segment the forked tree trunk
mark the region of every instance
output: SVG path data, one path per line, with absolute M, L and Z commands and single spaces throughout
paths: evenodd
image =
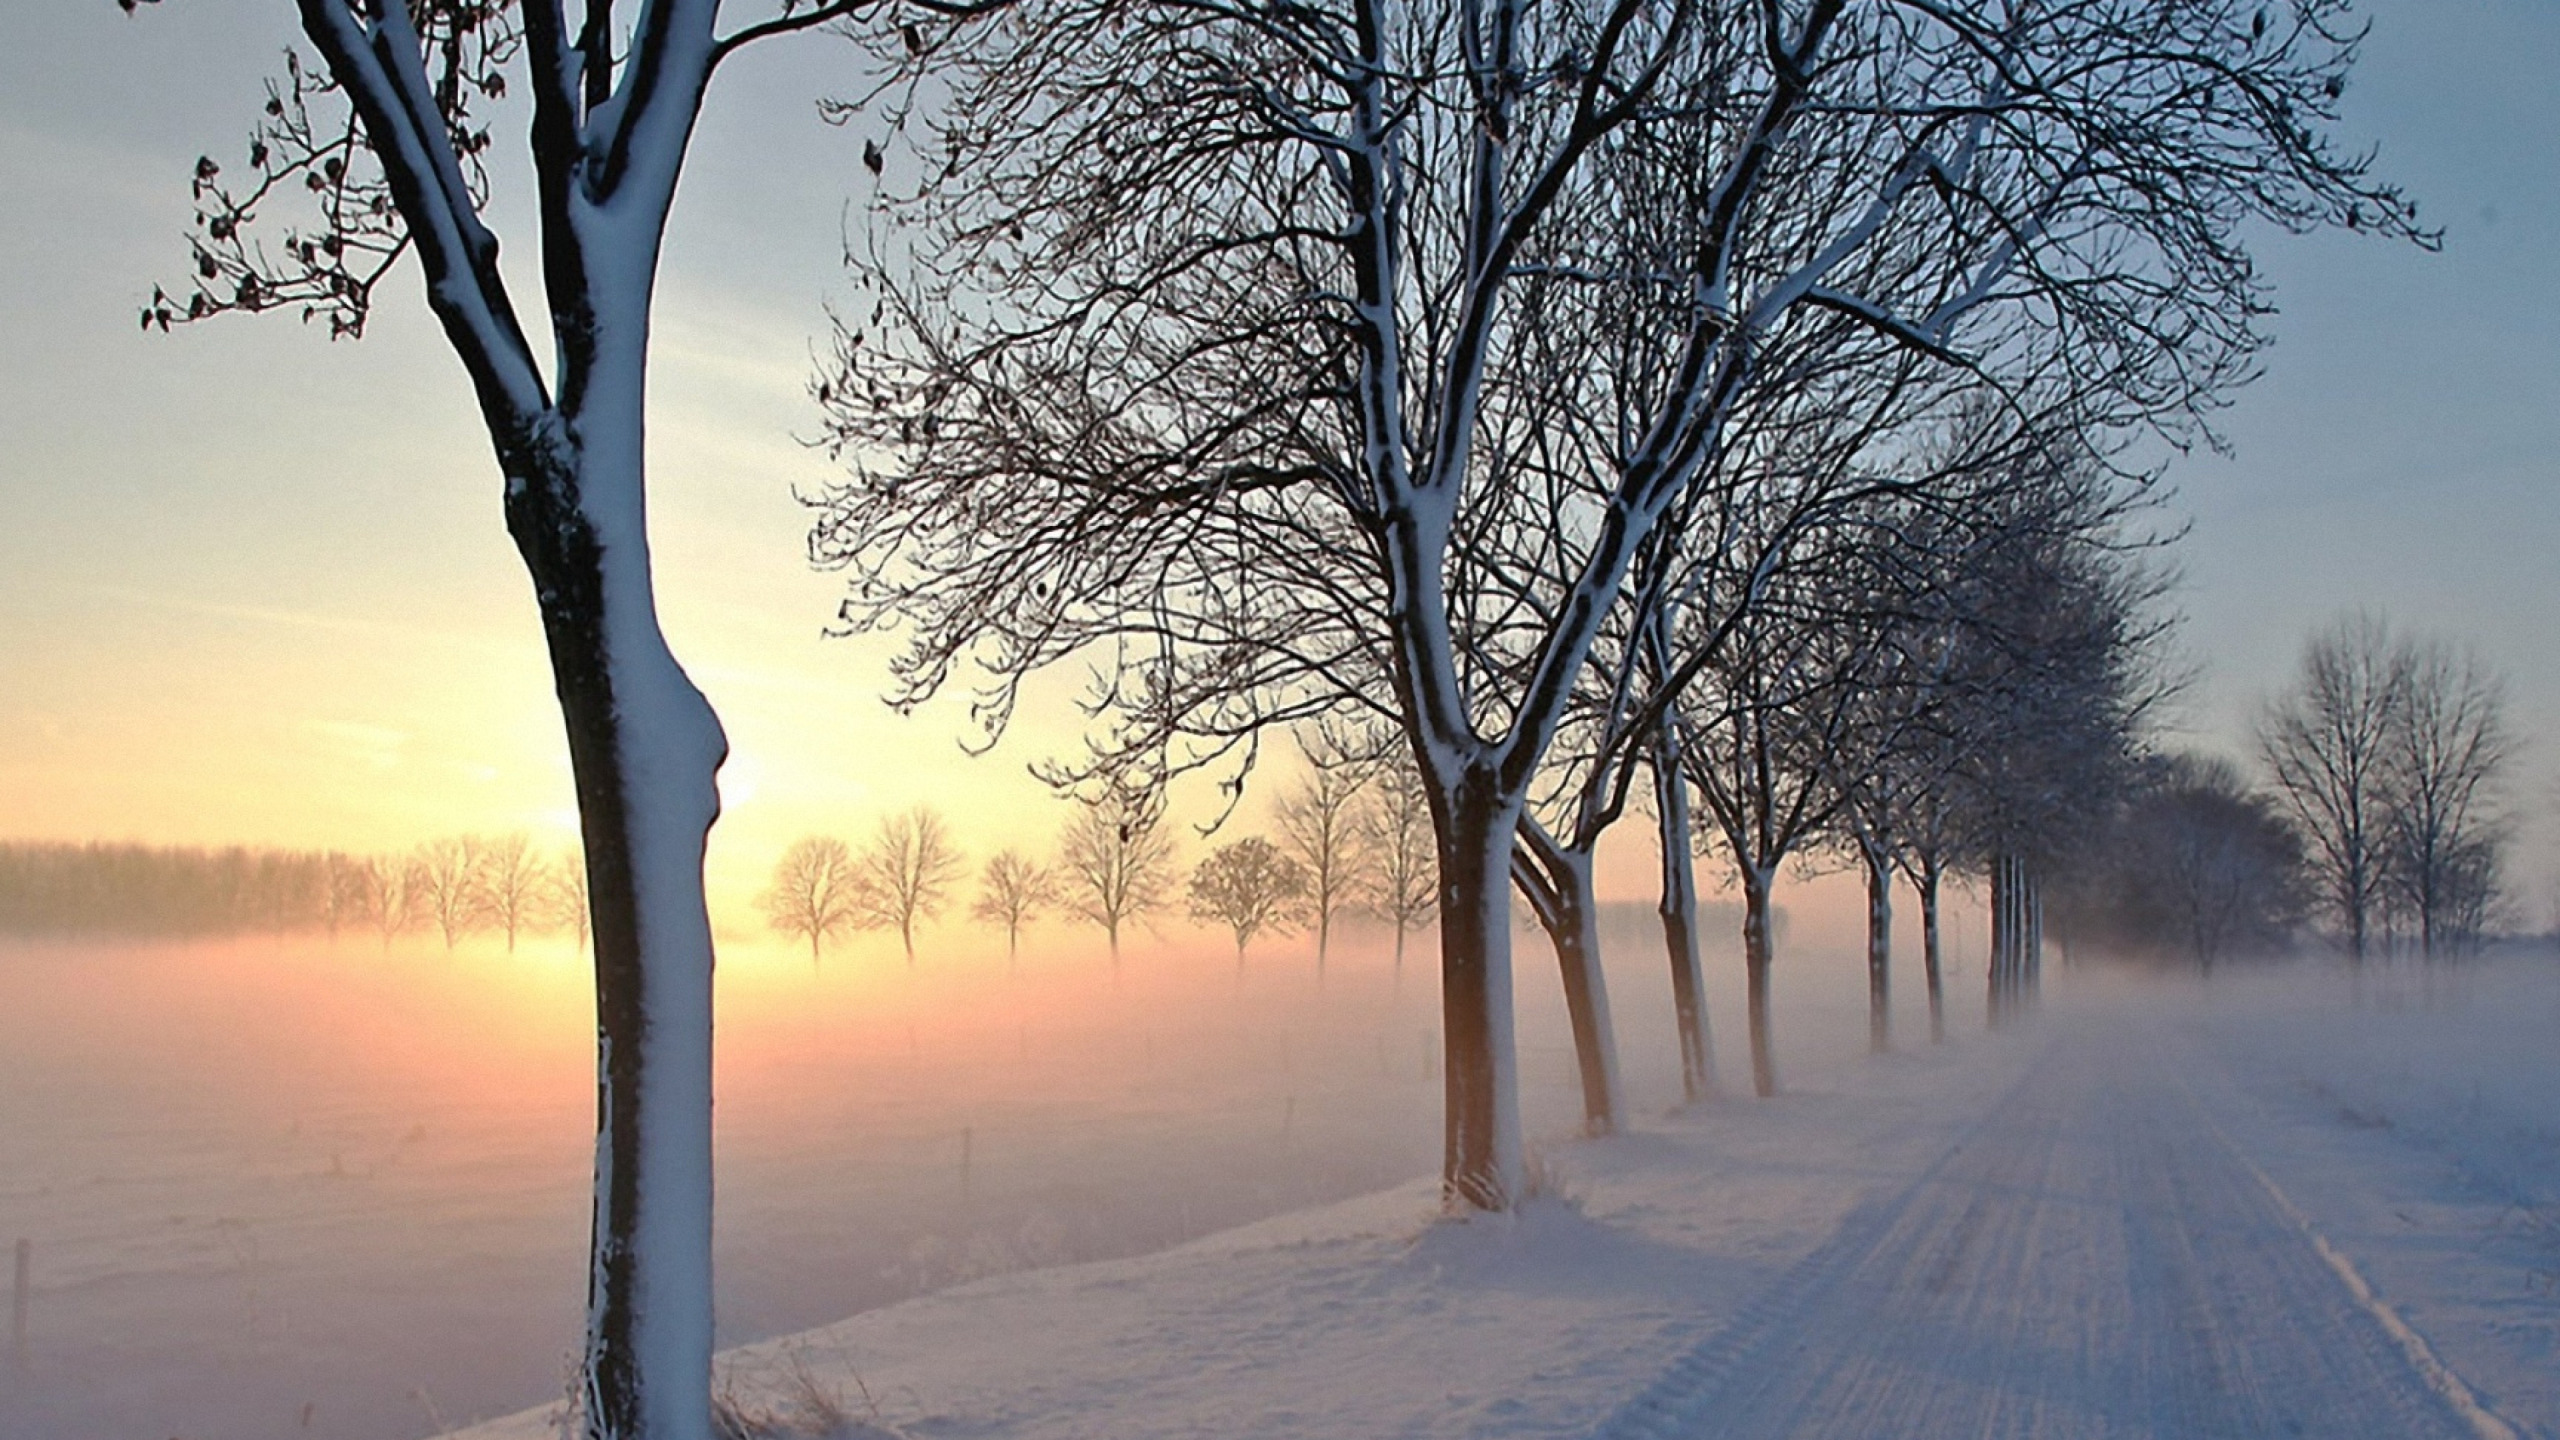
M 1520 1196 L 1522 1174 L 1513 1025 L 1509 902 L 1513 840 L 1521 812 L 1520 798 L 1499 796 L 1487 777 L 1475 773 L 1462 780 L 1453 796 L 1434 796 L 1434 817 L 1440 876 L 1445 1108 L 1443 1186 L 1450 1204 L 1488 1210 L 1507 1210 Z
M 1741 866 L 1745 901 L 1743 930 L 1747 988 L 1747 1006 L 1754 1093 L 1763 1098 L 1775 1095 L 1777 1088 L 1770 1009 L 1770 972 L 1774 951 L 1771 908 L 1774 867 Z
M 606 1438 L 706 1436 L 710 1419 L 712 1156 L 712 942 L 702 888 L 703 849 L 719 803 L 714 779 L 726 745 L 713 711 L 676 662 L 658 627 L 649 575 L 641 497 L 636 356 L 618 402 L 633 407 L 627 424 L 596 424 L 575 453 L 557 436 L 542 465 L 508 453 L 508 523 L 533 578 L 565 724 L 584 842 L 596 971 L 599 1054 L 598 1131 L 584 1400 L 589 1434 Z
M 1538 889 L 1531 906 L 1552 944 L 1559 963 L 1585 1110 L 1584 1133 L 1595 1136 L 1615 1133 L 1620 1113 L 1620 1081 L 1605 979 L 1601 970 L 1597 904 L 1593 876 L 1593 856 L 1589 851 L 1568 849 L 1537 837 L 1531 827 L 1523 826 L 1519 842 L 1536 874 L 1528 878 Z
M 1675 1023 L 1680 1043 L 1684 1100 L 1694 1103 L 1714 1093 L 1714 1063 L 1703 989 L 1703 974 L 1697 928 L 1697 899 L 1688 798 L 1674 741 L 1658 741 L 1654 773 L 1661 867 L 1660 915 L 1671 973 Z
M 1876 845 L 1861 845 L 1867 889 L 1867 972 L 1870 1009 L 1870 1051 L 1882 1054 L 1890 1049 L 1889 971 L 1892 917 L 1891 892 L 1892 870 L 1886 853 Z

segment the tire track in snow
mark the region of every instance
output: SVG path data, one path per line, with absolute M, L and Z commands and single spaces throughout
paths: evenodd
M 2309 1217 L 2262 1167 L 2253 1162 L 2203 1106 L 2195 1101 L 2190 1089 L 2188 1097 L 2214 1137 L 2263 1190 L 2269 1200 L 2330 1269 L 2352 1298 L 2391 1338 L 2423 1380 L 2447 1404 L 2479 1440 L 2521 1440 L 2519 1431 L 2479 1400 L 2459 1374 L 2437 1356 L 2423 1336 L 2378 1295 L 2350 1259 L 2334 1247 Z
M 2001 1122 L 2012 1108 L 2031 1101 L 2040 1065 L 2034 1066 L 1920 1175 L 1898 1190 L 1866 1200 L 1849 1212 L 1833 1235 L 1742 1306 L 1730 1320 L 1714 1327 L 1702 1342 L 1673 1361 L 1662 1374 L 1600 1424 L 1591 1440 L 1686 1440 L 1695 1434 L 1701 1405 L 1728 1378 L 1795 1325 L 1802 1316 L 1822 1306 L 1852 1268 L 1864 1261 L 1911 1207 L 1924 1187 L 1962 1157 L 1974 1138 Z
M 2515 1440 L 2442 1366 L 2421 1361 L 2413 1332 L 2357 1295 L 2325 1248 L 2221 1133 L 2164 1057 L 2156 1035 L 2084 1027 L 2055 1035 L 2024 1079 L 1910 1186 L 1856 1209 L 1836 1234 L 1600 1424 L 1601 1440 L 1689 1437 L 2182 1437 L 2279 1435 Z

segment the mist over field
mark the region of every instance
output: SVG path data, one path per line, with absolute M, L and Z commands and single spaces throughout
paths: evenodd
M 250 936 L 214 941 L 0 940 L 0 1242 L 28 1238 L 32 1257 L 25 1364 L 0 1392 L 0 1435 L 166 1432 L 203 1440 L 295 1433 L 309 1404 L 311 1433 L 395 1440 L 556 1396 L 577 1346 L 594 1120 L 592 978 L 562 936 L 528 940 L 514 956 L 484 932 L 448 953 L 430 936 Z M 793 942 L 734 936 L 722 946 L 718 1043 L 719 1331 L 723 1345 L 786 1333 L 985 1274 L 1121 1255 L 1428 1175 L 1438 1155 L 1437 989 L 1426 944 L 1411 946 L 1400 977 L 1382 931 L 1357 925 L 1338 938 L 1321 977 L 1303 937 L 1262 941 L 1239 967 L 1227 943 L 1187 926 L 1133 940 L 1116 967 L 1093 932 L 1041 925 L 1009 964 L 1000 937 L 955 924 L 929 932 L 911 969 L 888 937 L 832 946 L 817 966 Z M 1577 1120 L 1571 1053 L 1550 979 L 1533 971 L 1522 989 L 1529 1126 L 1561 1140 Z M 1791 1050 L 1811 1067 L 1863 1043 L 1863 993 L 1811 956 L 1790 979 Z M 1613 915 L 1628 1005 L 1665 991 L 1645 910 Z M 1678 1099 L 1671 1035 L 1625 1035 L 1638 1104 L 1658 1108 Z M 1717 975 L 1719 1001 L 1738 1004 L 1738 976 Z
M 0 1241 L 31 1242 L 24 1328 L 0 1391 L 0 1436 L 150 1433 L 228 1440 L 295 1434 L 398 1440 L 557 1399 L 576 1350 L 593 1113 L 588 979 L 564 940 L 531 940 L 513 957 L 485 934 L 448 953 L 431 940 L 252 936 L 203 943 L 11 939 L 0 946 Z M 1116 969 L 1095 936 L 1043 925 L 1013 965 L 983 932 L 933 930 L 912 969 L 879 937 L 834 948 L 817 967 L 787 942 L 730 941 L 720 969 L 718 1316 L 723 1346 L 788 1334 L 985 1276 L 1147 1252 L 1232 1225 L 1421 1180 L 1437 1159 L 1436 984 L 1413 958 L 1398 977 L 1377 929 L 1350 929 L 1320 975 L 1303 939 L 1264 942 L 1239 967 L 1220 940 L 1188 931 L 1132 943 Z M 2405 1163 L 2443 1171 L 2456 1195 L 2498 1192 L 2511 1241 L 2547 1244 L 2560 1215 L 2560 1069 L 2545 1038 L 2560 1019 L 2560 965 L 2530 949 L 2457 966 L 2375 965 L 2360 982 L 2325 961 L 2239 967 L 2218 981 L 2082 959 L 2048 973 L 2043 1026 L 2175 1024 L 2276 1103 L 2326 1111 L 2333 1129 L 2396 1141 Z M 1819 1136 L 1832 1091 L 1882 1084 L 1931 1052 L 1917 983 L 1896 988 L 1897 1055 L 1868 1057 L 1863 965 L 1817 939 L 1782 952 L 1778 1034 L 1785 1093 L 1766 1137 Z M 1650 910 L 1625 904 L 1609 916 L 1609 979 L 1631 1022 L 1620 1037 L 1639 1137 L 1677 1111 L 1677 1062 Z M 1562 1175 L 1609 1164 L 1611 1142 L 1580 1142 L 1572 1054 L 1551 972 L 1524 965 L 1522 1019 L 1526 1129 Z M 1740 959 L 1720 933 L 1707 966 L 1726 1094 L 1696 1113 L 1738 1124 Z M 1982 966 L 1968 948 L 1953 960 L 1949 1053 L 1982 1052 Z

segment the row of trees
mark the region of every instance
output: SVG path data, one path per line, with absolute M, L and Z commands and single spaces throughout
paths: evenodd
M 1402 771 L 1310 756 L 1310 772 L 1275 808 L 1278 843 L 1256 835 L 1226 842 L 1201 861 L 1184 887 L 1161 792 L 1113 788 L 1080 800 L 1047 860 L 1007 847 L 982 862 L 968 909 L 973 918 L 1005 929 L 1009 952 L 1018 949 L 1021 927 L 1045 914 L 1063 912 L 1104 929 L 1116 957 L 1124 923 L 1164 911 L 1186 897 L 1192 917 L 1231 928 L 1240 954 L 1258 933 L 1313 926 L 1321 965 L 1336 917 L 1355 909 L 1390 922 L 1400 965 L 1406 936 L 1429 923 L 1437 903 L 1427 810 L 1421 790 Z M 967 863 L 940 814 L 927 806 L 886 818 L 858 849 L 827 835 L 804 837 L 784 850 L 758 903 L 774 931 L 807 942 L 814 964 L 827 941 L 850 930 L 895 929 L 912 964 L 917 926 L 959 901 Z
M 1875 556 L 1964 554 L 1924 539 L 2015 454 L 2029 483 L 2149 429 L 2183 442 L 2252 366 L 2267 302 L 2241 237 L 2254 222 L 2415 232 L 2408 205 L 2327 139 L 2357 40 L 2344 0 L 2104 0 L 2048 7 L 1956 0 L 1317 0 L 1277 7 L 1085 0 L 909 4 L 613 0 L 304 0 L 298 11 L 317 59 L 273 84 L 243 172 L 198 164 L 192 284 L 152 300 L 145 325 L 281 307 L 360 331 L 379 280 L 408 255 L 479 402 L 546 632 L 578 790 L 595 912 L 600 1041 L 598 1191 L 583 1417 L 591 1435 L 699 1440 L 710 1424 L 710 942 L 700 869 L 725 739 L 658 628 L 644 534 L 644 397 L 656 257 L 712 73 L 744 46 L 830 23 L 862 37 L 881 76 L 844 105 L 891 220 L 854 239 L 872 306 L 851 305 L 819 397 L 853 474 L 822 506 L 813 554 L 852 573 L 844 619 L 903 633 L 899 699 L 921 699 L 966 666 L 990 677 L 981 713 L 1001 729 L 1024 677 L 1061 661 L 1094 665 L 1095 752 L 1059 780 L 1149 794 L 1179 769 L 1246 763 L 1267 727 L 1328 718 L 1386 736 L 1425 791 L 1438 864 L 1447 1114 L 1443 1174 L 1453 1204 L 1505 1209 L 1522 1192 L 1508 906 L 1515 875 L 1544 886 L 1597 1117 L 1611 1114 L 1607 1005 L 1583 920 L 1589 843 L 1649 767 L 1666 813 L 1698 792 L 1739 857 L 1747 903 L 1830 805 L 1763 782 L 1778 744 L 1847 729 L 1874 665 L 1934 674 L 1926 626 L 1841 640 L 1823 625 L 1759 633 L 1770 612 L 1859 616 L 1862 580 L 1900 567 L 1797 568 L 1800 544 L 1880 505 Z M 544 304 L 529 324 L 501 271 L 482 164 L 500 96 L 524 97 Z M 1995 929 L 2032 939 L 2031 846 L 2070 788 L 1998 785 L 1970 833 L 1995 853 Z M 2003 773 L 2011 731 L 2048 707 L 2041 661 L 2002 688 L 1969 767 Z M 1966 457 L 1930 459 L 1927 441 L 1970 412 Z M 1768 973 L 1764 903 L 1749 937 L 1756 997 Z M 1940 632 L 1974 638 L 2028 630 L 1987 616 Z M 1756 657 L 1736 682 L 1699 683 L 1734 651 Z M 2049 780 L 2080 747 L 2033 749 Z
M 2335 7 L 1777 3 L 1151 8 L 1067 0 L 916 48 L 860 117 L 892 115 L 875 226 L 820 398 L 850 477 L 816 504 L 812 555 L 849 573 L 845 620 L 903 636 L 894 699 L 915 703 L 967 671 L 1000 730 L 1026 677 L 1063 662 L 1093 670 L 1091 751 L 1061 782 L 1144 787 L 1201 767 L 1240 775 L 1274 725 L 1369 729 L 1418 776 L 1435 823 L 1448 1098 L 1443 1171 L 1457 1203 L 1504 1207 L 1519 1183 L 1509 899 L 1516 884 L 1557 949 L 1593 1130 L 1619 1114 L 1611 1017 L 1592 937 L 1591 856 L 1646 775 L 1675 830 L 1696 805 L 1744 890 L 1755 1086 L 1770 1090 L 1768 891 L 1781 865 L 1867 834 L 1882 930 L 1891 867 L 1989 863 L 2003 985 L 2030 977 L 2046 848 L 2099 808 L 2143 699 L 2139 567 L 2100 563 L 2125 549 L 2123 444 L 2147 430 L 2186 443 L 2252 364 L 2265 302 L 2239 236 L 2249 219 L 2415 233 L 2406 204 L 2323 139 L 2355 42 Z M 1690 883 L 1667 873 L 1666 940 L 1680 993 L 1697 989 Z M 1683 1052 L 1704 1057 L 1702 1017 L 1684 1003 Z
M 588 929 L 584 869 L 574 848 L 553 856 L 538 852 L 525 832 L 442 837 L 401 853 L 371 854 L 230 847 L 217 849 L 104 844 L 0 843 L 0 932 L 202 936 L 251 932 L 374 930 L 385 942 L 415 929 L 433 929 L 449 949 L 467 933 L 491 928 L 504 934 L 510 952 L 524 932 L 569 931 L 583 947 Z

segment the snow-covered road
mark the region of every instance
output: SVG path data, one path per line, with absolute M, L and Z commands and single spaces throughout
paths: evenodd
M 745 1404 L 788 1416 L 813 1394 L 892 1435 L 955 1440 L 1758 1440 L 1762 1437 L 2155 1437 L 2159 1440 L 2560 1440 L 2560 1065 L 2547 1039 L 2560 1006 L 2560 966 L 2525 955 L 2451 976 L 2343 976 L 2310 966 L 2207 984 L 2097 970 L 2056 977 L 2036 1021 L 1954 1044 L 1795 1065 L 1786 1092 L 1642 1116 L 1626 1135 L 1546 1148 L 1546 1194 L 1506 1217 L 1438 1218 L 1428 1181 L 1222 1233 L 1150 1256 L 996 1276 L 733 1352 L 726 1381 Z M 557 1410 L 528 1412 L 471 1432 L 471 1440 L 553 1440 Z
M 2487 1437 L 2511 1434 L 2371 1290 L 2224 1130 L 2190 1078 L 2189 1051 L 2155 1025 L 2082 1025 L 2055 1036 L 2018 1085 L 1909 1186 L 1860 1208 L 1832 1239 L 1601 1428 L 1604 1436 L 1834 1437 L 2257 1436 Z

